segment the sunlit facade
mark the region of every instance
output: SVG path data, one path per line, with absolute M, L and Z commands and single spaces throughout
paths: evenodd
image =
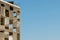
M 15 5 L 11 0 L 11 2 L 3 1 L 5 0 L 0 0 L 0 40 L 20 40 L 20 7 Z

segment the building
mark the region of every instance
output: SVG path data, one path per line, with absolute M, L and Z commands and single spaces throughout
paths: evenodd
M 12 1 L 11 2 L 3 1 L 5 0 L 0 0 L 0 40 L 20 40 L 20 7 L 15 5 L 14 5 Z

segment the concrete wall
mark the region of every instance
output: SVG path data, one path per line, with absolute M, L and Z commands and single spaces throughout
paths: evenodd
M 10 40 L 11 39 L 11 40 L 19 40 L 20 37 L 17 35 L 18 34 L 20 35 L 20 8 L 16 6 L 14 4 L 10 4 L 11 3 L 3 2 L 3 1 L 0 1 L 0 40 L 5 40 L 6 39 L 6 40 Z M 7 39 L 7 38 L 9 38 Z M 3 21 L 4 21 L 4 22 Z M 4 23 L 4 24 L 3 24 Z M 18 37 L 19 37 L 19 38 Z

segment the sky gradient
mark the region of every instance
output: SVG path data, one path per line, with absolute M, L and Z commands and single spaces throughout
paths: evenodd
M 21 40 L 60 40 L 60 0 L 21 0 L 17 1 L 15 1 L 19 6 L 20 4 L 21 10 Z

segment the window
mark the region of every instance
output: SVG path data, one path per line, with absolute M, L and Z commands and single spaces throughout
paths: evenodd
M 20 11 L 16 11 L 19 13 L 20 13 Z
M 10 5 L 10 10 L 14 11 L 13 10 L 13 7 L 11 6 Z
M 14 12 L 13 15 L 15 17 L 17 17 L 17 13 Z
M 5 40 L 8 40 L 8 38 L 5 38 Z
M 0 5 L 3 7 L 6 5 L 2 4 Z
M 9 27 L 12 28 L 13 28 L 13 20 L 11 18 L 9 21 Z
M 9 29 L 9 27 L 5 27 L 5 29 Z
M 11 18 L 9 21 L 10 24 L 13 24 L 13 20 Z
M 9 40 L 13 40 L 13 32 L 9 32 Z
M 20 15 L 17 15 L 17 20 L 20 21 Z
M 4 25 L 4 18 L 2 16 L 1 21 L 1 25 Z
M 17 29 L 15 28 L 17 27 L 13 27 L 13 30 L 15 33 Z
M 17 40 L 20 40 L 20 34 L 17 34 Z
M 19 21 L 20 21 L 20 19 L 16 19 Z
M 4 32 L 4 30 L 0 30 L 0 32 Z
M 5 16 L 8 17 L 9 17 L 9 11 L 7 10 L 5 10 Z
M 12 34 L 13 36 L 13 32 L 9 32 L 10 37 Z
M 13 28 L 13 24 L 9 24 L 9 28 Z

